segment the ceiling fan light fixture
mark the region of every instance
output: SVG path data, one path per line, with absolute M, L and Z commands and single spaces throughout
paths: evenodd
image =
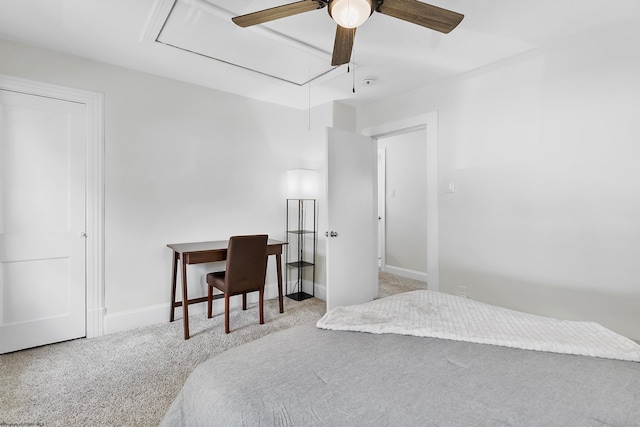
M 372 0 L 333 0 L 329 2 L 328 10 L 329 14 L 340 27 L 347 28 L 354 28 L 363 24 L 373 12 L 373 7 Z

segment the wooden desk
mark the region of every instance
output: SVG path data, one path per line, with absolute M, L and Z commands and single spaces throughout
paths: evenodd
M 192 243 L 168 244 L 167 246 L 173 250 L 172 286 L 171 291 L 171 305 L 170 322 L 174 321 L 174 312 L 176 307 L 183 306 L 184 340 L 189 339 L 188 305 L 207 301 L 207 296 L 192 299 L 188 299 L 187 286 L 187 273 L 186 266 L 190 264 L 195 264 L 222 261 L 226 260 L 228 240 L 216 241 Z M 276 262 L 279 298 L 279 307 L 280 313 L 284 313 L 283 304 L 282 277 L 282 266 L 281 262 L 282 248 L 287 242 L 280 241 L 269 239 L 267 243 L 267 255 L 276 255 Z M 182 297 L 183 301 L 176 301 L 176 290 L 178 266 L 179 260 L 182 260 Z M 214 299 L 222 298 L 224 294 L 215 294 Z

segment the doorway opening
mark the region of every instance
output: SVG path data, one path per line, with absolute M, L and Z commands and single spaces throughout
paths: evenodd
M 407 276 L 421 280 L 427 278 L 428 288 L 435 291 L 439 290 L 438 231 L 438 114 L 436 110 L 427 114 L 363 129 L 362 133 L 379 140 L 386 137 L 399 135 L 421 130 L 426 148 L 426 183 L 424 187 L 426 194 L 426 224 L 427 270 L 428 275 L 417 277 Z
M 379 200 L 379 259 L 380 269 L 390 273 L 423 281 L 427 281 L 427 167 L 426 126 L 407 131 L 395 133 L 378 138 L 379 162 L 378 188 Z

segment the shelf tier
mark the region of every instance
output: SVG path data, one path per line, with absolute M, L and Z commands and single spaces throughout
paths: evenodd
M 306 299 L 313 298 L 313 297 L 314 296 L 304 292 L 294 292 L 296 293 L 287 294 L 286 296 L 296 301 L 301 301 Z
M 293 234 L 313 234 L 316 233 L 312 230 L 289 230 L 288 233 Z
M 299 261 L 289 262 L 286 265 L 290 267 L 300 268 L 303 267 L 313 266 L 315 264 L 300 260 Z

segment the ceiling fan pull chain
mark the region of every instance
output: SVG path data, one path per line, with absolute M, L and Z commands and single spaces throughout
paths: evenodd
M 352 83 L 352 90 L 355 95 L 356 90 L 355 89 L 355 64 L 354 66 L 354 71 L 352 75 L 353 78 Z
M 353 61 L 353 65 L 352 82 L 352 91 L 355 95 L 356 92 L 355 87 L 355 76 L 356 72 L 355 59 L 355 49 L 353 49 L 352 52 L 352 56 L 351 60 Z

